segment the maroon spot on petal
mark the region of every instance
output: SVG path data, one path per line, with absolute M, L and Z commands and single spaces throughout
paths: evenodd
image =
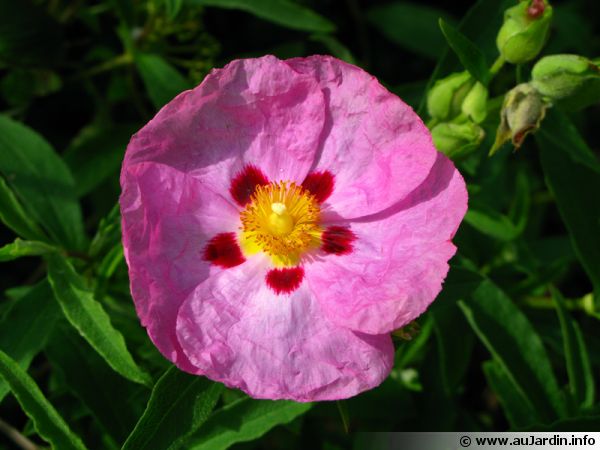
M 543 0 L 533 0 L 527 10 L 527 13 L 531 19 L 536 19 L 541 16 L 544 12 L 545 8 L 545 5 Z
M 220 233 L 213 237 L 208 243 L 204 249 L 204 260 L 208 261 L 217 266 L 228 268 L 234 267 L 243 263 L 245 259 L 237 242 L 235 234 L 236 233 L 231 232 L 227 233 Z
M 321 249 L 325 252 L 331 254 L 342 255 L 351 253 L 353 249 L 352 244 L 356 239 L 355 234 L 350 229 L 339 226 L 329 226 L 323 233 L 321 237 L 322 242 Z
M 234 200 L 241 206 L 245 206 L 250 200 L 257 187 L 261 185 L 266 185 L 270 183 L 267 177 L 260 169 L 253 165 L 246 165 L 234 178 L 231 183 L 229 191 Z
M 266 276 L 267 285 L 277 294 L 286 294 L 295 291 L 300 285 L 304 276 L 304 271 L 302 267 L 293 267 L 289 268 L 279 268 L 270 270 Z
M 332 194 L 334 186 L 334 176 L 328 171 L 321 172 L 315 172 L 309 173 L 303 182 L 301 186 L 314 195 L 319 203 L 322 203 Z

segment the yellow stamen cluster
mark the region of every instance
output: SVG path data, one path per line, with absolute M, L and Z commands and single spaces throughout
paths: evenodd
M 318 246 L 322 230 L 319 228 L 320 210 L 319 205 L 314 196 L 300 186 L 294 183 L 281 182 L 257 187 L 247 207 L 241 214 L 242 229 L 241 244 L 246 253 L 250 253 L 261 250 L 270 255 L 277 265 L 293 265 L 297 263 L 302 253 L 312 247 Z

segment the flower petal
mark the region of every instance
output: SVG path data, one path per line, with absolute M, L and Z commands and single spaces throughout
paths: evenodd
M 160 162 L 189 174 L 212 186 L 215 192 L 229 192 L 233 178 L 248 165 L 256 165 L 271 181 L 288 180 L 301 184 L 313 163 L 325 117 L 324 96 L 317 82 L 311 76 L 298 73 L 272 55 L 261 58 L 234 61 L 220 70 L 213 70 L 197 88 L 181 94 L 168 104 L 143 128 L 133 138 L 127 150 L 125 165 L 146 161 Z
M 205 260 L 203 252 L 206 245 L 217 233 L 236 230 L 239 226 L 239 216 L 236 208 L 221 196 L 215 193 L 197 179 L 166 165 L 151 163 L 141 163 L 124 167 L 121 176 L 122 189 L 121 206 L 124 251 L 129 268 L 132 295 L 142 324 L 147 327 L 150 337 L 163 354 L 183 367 L 190 366 L 175 336 L 175 320 L 178 308 L 191 291 L 211 274 L 223 270 L 213 266 Z
M 436 158 L 436 152 L 427 129 L 415 112 L 397 97 L 389 92 L 372 76 L 357 67 L 328 56 L 314 56 L 307 58 L 299 58 L 285 61 L 299 73 L 308 74 L 317 79 L 325 93 L 328 111 L 316 163 L 313 167 L 314 171 L 329 171 L 336 177 L 332 195 L 328 198 L 327 203 L 341 218 L 354 218 L 378 212 L 401 200 L 418 186 L 428 174 Z
M 467 205 L 467 194 L 464 181 L 452 163 L 443 154 L 438 154 L 437 160 L 428 177 L 420 187 L 398 204 L 378 214 L 345 223 L 356 236 L 351 252 L 345 255 L 328 255 L 305 266 L 307 281 L 329 319 L 341 326 L 366 333 L 377 334 L 389 332 L 402 326 L 418 317 L 437 296 L 448 270 L 447 262 L 456 251 L 451 241 L 466 211 Z
M 335 325 L 325 318 L 305 282 L 291 294 L 275 294 L 267 285 L 264 278 L 265 270 L 255 260 L 246 264 L 223 272 L 207 281 L 193 292 L 181 308 L 177 322 L 177 332 L 182 347 L 188 358 L 197 368 L 194 372 L 243 390 L 254 398 L 289 399 L 300 401 L 328 400 L 346 398 L 378 385 L 389 374 L 393 361 L 393 347 L 389 335 L 371 336 L 353 332 Z

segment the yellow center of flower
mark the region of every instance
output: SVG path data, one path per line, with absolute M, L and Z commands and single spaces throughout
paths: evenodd
M 268 254 L 277 266 L 292 266 L 297 264 L 302 253 L 308 250 L 319 246 L 322 231 L 319 226 L 320 214 L 319 204 L 313 195 L 303 188 L 294 183 L 280 182 L 257 187 L 246 209 L 241 214 L 242 230 L 240 241 L 243 250 L 247 255 L 262 251 Z

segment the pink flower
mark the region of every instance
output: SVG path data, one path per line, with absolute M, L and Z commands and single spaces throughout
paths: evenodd
M 305 401 L 347 398 L 381 383 L 390 372 L 394 358 L 390 332 L 420 316 L 439 293 L 455 248 L 451 240 L 466 211 L 467 197 L 464 181 L 451 162 L 434 148 L 428 131 L 413 110 L 361 69 L 328 56 L 316 56 L 283 61 L 270 56 L 234 61 L 221 70 L 214 70 L 200 86 L 177 97 L 131 139 L 123 164 L 121 205 L 125 254 L 129 267 L 132 293 L 140 319 L 160 352 L 182 369 L 242 389 L 253 397 Z

